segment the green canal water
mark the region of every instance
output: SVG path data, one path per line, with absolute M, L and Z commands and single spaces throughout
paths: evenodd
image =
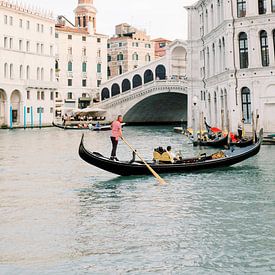
M 102 171 L 83 162 L 78 155 L 78 147 L 82 132 L 55 129 L 0 131 L 0 274 L 194 274 L 275 274 L 275 146 L 263 146 L 258 155 L 240 164 L 226 169 L 185 174 L 168 174 L 164 176 L 169 185 L 159 187 L 153 177 L 121 177 Z M 153 147 L 172 145 L 174 151 L 181 150 L 183 155 L 190 156 L 199 154 L 201 150 L 195 149 L 180 135 L 173 133 L 172 127 L 125 127 L 124 134 L 128 141 L 147 159 L 151 159 Z M 88 148 L 110 155 L 109 133 L 86 132 L 85 143 Z M 118 150 L 119 159 L 131 159 L 131 154 L 126 146 L 120 143 Z

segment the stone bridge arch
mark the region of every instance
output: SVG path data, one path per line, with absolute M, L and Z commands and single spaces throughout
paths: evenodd
M 7 100 L 7 95 L 5 91 L 5 90 L 0 88 L 0 126 L 4 124 L 7 124 L 8 122 L 7 113 L 8 109 Z

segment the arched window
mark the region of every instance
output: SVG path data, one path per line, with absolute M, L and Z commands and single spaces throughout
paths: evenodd
M 58 70 L 59 68 L 59 64 L 57 60 L 55 62 L 55 69 Z
M 82 64 L 82 72 L 85 73 L 87 72 L 87 64 L 88 63 L 84 62 Z
M 30 78 L 30 68 L 28 65 L 26 71 L 26 77 L 28 81 Z
M 71 72 L 72 72 L 73 66 L 72 62 L 70 60 L 68 63 L 68 71 Z
M 104 88 L 101 92 L 101 99 L 102 101 L 106 99 L 110 98 L 110 93 L 108 88 Z
M 44 68 L 41 68 L 41 79 L 43 82 L 44 78 Z
M 142 79 L 140 75 L 135 75 L 133 78 L 133 88 L 134 88 L 138 87 L 142 85 Z
M 37 71 L 37 80 L 40 80 L 40 68 L 38 66 Z
M 7 78 L 8 76 L 8 65 L 6 62 L 4 65 L 4 78 Z
M 246 15 L 246 0 L 237 0 L 237 17 L 245 17 Z
M 215 75 L 216 73 L 216 68 L 215 64 L 216 60 L 216 54 L 215 45 L 213 42 L 212 47 L 212 74 Z
M 247 87 L 243 87 L 241 91 L 242 103 L 242 110 L 243 114 L 244 122 L 249 124 L 250 122 L 251 124 L 251 96 L 250 91 Z
M 13 66 L 13 64 L 10 64 L 10 79 L 13 79 L 14 75 Z
M 111 95 L 112 97 L 117 95 L 120 94 L 120 88 L 118 84 L 116 83 L 115 82 L 112 86 L 111 91 Z
M 128 79 L 124 79 L 122 83 L 122 92 L 125 92 L 131 89 L 131 84 L 129 80 Z
M 261 54 L 262 62 L 262 66 L 267 67 L 265 66 L 269 66 L 269 54 L 268 43 L 267 32 L 263 30 L 263 31 L 260 32 L 260 38 Z
M 107 77 L 109 78 L 111 75 L 111 71 L 109 65 L 107 68 Z
M 151 57 L 150 54 L 146 54 L 145 59 L 146 62 L 150 62 L 151 61 Z
M 20 79 L 23 79 L 23 65 L 20 65 L 19 69 L 19 73 Z
M 132 56 L 132 60 L 136 61 L 139 60 L 139 57 L 137 53 L 135 52 Z
M 148 69 L 148 70 L 145 71 L 144 76 L 144 84 L 148 83 L 154 80 L 154 76 L 152 71 Z
M 243 32 L 242 31 L 239 35 L 239 51 L 240 65 L 240 69 L 247 68 L 248 68 L 249 63 L 248 54 L 248 45 L 247 34 Z
M 258 0 L 258 6 L 259 14 L 266 14 L 267 9 L 267 5 L 266 0 Z
M 118 72 L 120 76 L 123 72 L 123 70 L 122 65 L 119 65 Z
M 165 80 L 166 78 L 166 68 L 162 65 L 158 65 L 156 68 L 156 73 L 155 71 L 156 77 L 156 79 L 159 80 Z
M 122 53 L 119 53 L 117 56 L 117 61 L 121 61 L 124 60 L 124 57 Z

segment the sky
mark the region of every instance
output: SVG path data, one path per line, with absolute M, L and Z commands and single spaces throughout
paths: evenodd
M 187 6 L 196 2 L 196 0 L 140 0 L 135 1 L 131 0 L 94 0 L 94 4 L 98 11 L 97 18 L 97 32 L 111 36 L 115 31 L 115 25 L 126 22 L 138 28 L 146 29 L 148 34 L 153 38 L 163 37 L 171 40 L 176 39 L 187 39 L 187 13 L 183 6 Z M 53 11 L 55 15 L 63 15 L 74 22 L 74 18 L 73 9 L 77 6 L 78 0 L 23 0 L 24 3 L 30 4 L 44 9 L 48 9 Z

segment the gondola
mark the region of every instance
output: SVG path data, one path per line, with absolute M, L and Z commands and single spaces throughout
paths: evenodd
M 228 144 L 228 135 L 224 136 L 222 136 L 222 137 L 216 140 L 214 140 L 216 139 L 212 140 L 202 141 L 204 140 L 193 141 L 193 145 L 196 146 L 205 146 L 217 148 L 223 147 Z
M 235 142 L 230 142 L 230 146 L 234 146 L 243 148 L 245 147 L 253 144 L 253 138 L 246 138 L 248 139 L 243 139 L 239 141 Z
M 106 131 L 111 130 L 111 126 L 110 124 L 108 125 L 104 125 L 97 127 L 98 126 L 93 126 L 91 129 L 87 127 L 88 128 L 80 128 L 77 126 L 66 126 L 54 123 L 53 121 L 52 124 L 55 127 L 65 130 L 82 130 L 99 131 Z
M 228 150 L 224 150 L 211 155 L 205 155 L 197 157 L 183 159 L 174 163 L 160 163 L 148 161 L 148 164 L 158 173 L 176 173 L 191 172 L 206 169 L 214 169 L 222 167 L 227 167 L 241 162 L 257 154 L 260 150 L 263 137 L 263 130 L 261 129 L 257 143 L 243 148 L 239 148 L 233 147 Z M 112 173 L 123 176 L 140 175 L 147 175 L 151 173 L 142 162 L 136 161 L 113 161 L 96 152 L 89 152 L 84 146 L 84 135 L 83 133 L 79 147 L 79 155 L 83 160 L 92 165 Z

